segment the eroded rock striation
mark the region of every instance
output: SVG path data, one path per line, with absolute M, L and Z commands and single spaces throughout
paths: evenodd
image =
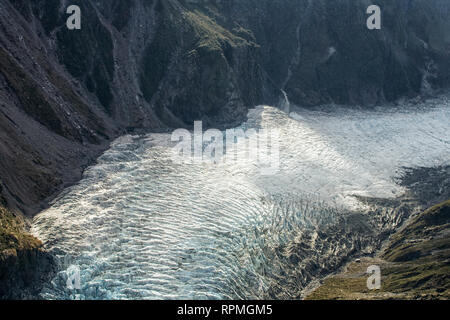
M 282 0 L 201 1 L 197 0 L 77 0 L 82 12 L 82 30 L 68 30 L 66 25 L 68 1 L 52 0 L 0 0 L 0 172 L 2 192 L 9 205 L 30 214 L 39 211 L 51 196 L 80 178 L 82 169 L 107 147 L 109 141 L 121 134 L 139 129 L 156 131 L 172 127 L 191 127 L 194 120 L 203 120 L 206 126 L 227 127 L 243 121 L 249 108 L 262 103 L 275 104 L 283 98 L 282 89 L 286 92 L 291 103 L 306 107 L 326 103 L 372 105 L 395 100 L 404 96 L 415 96 L 448 86 L 450 77 L 450 3 L 443 0 L 403 1 L 378 0 L 382 10 L 382 30 L 368 30 L 366 26 L 368 1 Z

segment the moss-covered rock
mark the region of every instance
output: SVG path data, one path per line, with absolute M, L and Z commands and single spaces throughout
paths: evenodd
M 218 9 L 213 5 L 196 5 L 189 1 L 183 8 L 175 1 L 158 2 L 155 9 L 158 13 L 157 28 L 153 40 L 146 49 L 144 54 L 140 79 L 141 88 L 147 101 L 155 105 L 157 114 L 164 120 L 168 112 L 183 122 L 185 126 L 192 126 L 195 120 L 203 120 L 206 125 L 229 125 L 244 120 L 248 108 L 264 102 L 264 84 L 268 82 L 259 63 L 259 46 L 251 40 L 255 36 L 248 30 L 241 29 L 229 30 L 220 23 L 219 18 L 209 10 Z
M 29 234 L 26 230 L 26 221 L 20 214 L 12 212 L 0 205 L 0 299 L 36 299 L 44 282 L 49 281 L 55 266 L 52 256 L 47 253 L 43 250 L 41 241 Z
M 0 251 L 2 252 L 6 250 L 14 251 L 27 250 L 39 249 L 42 245 L 40 241 L 31 235 L 25 232 L 25 221 L 23 217 L 8 210 L 1 206 L 0 207 Z

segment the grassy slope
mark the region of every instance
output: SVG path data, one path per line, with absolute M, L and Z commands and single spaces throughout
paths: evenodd
M 42 246 L 41 241 L 26 232 L 24 218 L 17 214 L 15 214 L 0 205 L 0 263 L 2 259 L 2 256 L 17 255 L 17 251 L 28 250 L 33 250 Z
M 343 273 L 326 279 L 322 285 L 306 298 L 311 300 L 330 299 L 450 299 L 450 199 L 425 211 L 414 218 L 406 226 L 392 237 L 387 246 L 378 258 L 365 258 L 358 262 L 351 263 Z M 369 276 L 365 273 L 369 265 L 380 265 L 382 277 L 380 290 L 371 291 L 367 289 L 366 281 Z

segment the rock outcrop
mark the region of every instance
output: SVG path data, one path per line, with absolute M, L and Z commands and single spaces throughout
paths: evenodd
M 20 214 L 11 212 L 0 205 L 0 300 L 5 299 L 35 299 L 42 288 L 43 283 L 50 281 L 51 277 L 54 273 L 56 264 L 52 256 L 42 249 L 42 242 L 26 232 L 26 222 Z

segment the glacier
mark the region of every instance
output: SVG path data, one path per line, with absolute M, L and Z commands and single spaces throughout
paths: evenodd
M 288 114 L 274 107 L 259 106 L 249 111 L 245 128 L 276 128 L 280 134 L 280 170 L 274 176 L 261 175 L 257 163 L 176 163 L 172 160 L 170 134 L 125 135 L 117 139 L 95 164 L 86 170 L 82 180 L 59 195 L 48 209 L 34 217 L 32 231 L 58 259 L 60 271 L 41 293 L 42 298 L 53 299 L 235 299 L 294 298 L 315 279 L 325 275 L 321 270 L 329 270 L 355 251 L 373 251 L 372 243 L 381 229 L 362 213 L 368 210 L 357 197 L 396 198 L 405 191 L 395 180 L 406 167 L 450 165 L 450 99 L 446 95 L 419 103 L 377 107 L 370 110 L 331 106 L 309 110 L 291 107 Z M 80 289 L 67 288 L 68 268 L 74 265 L 80 269 Z M 393 229 L 400 221 L 391 210 L 384 226 Z M 357 230 L 352 222 L 356 220 L 361 222 Z

